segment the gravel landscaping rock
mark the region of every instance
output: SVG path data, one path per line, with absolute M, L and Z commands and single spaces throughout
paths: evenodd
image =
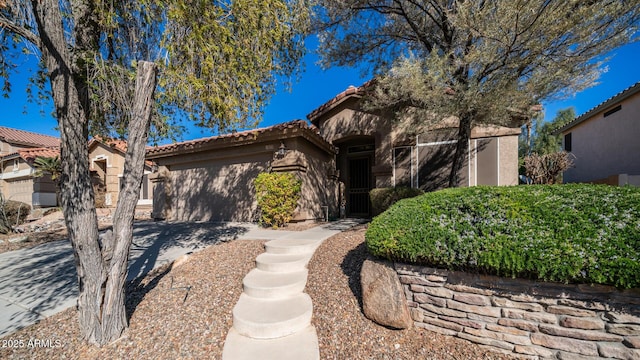
M 448 359 L 465 360 L 475 360 L 480 359 L 498 360 L 513 359 L 507 355 L 493 352 L 470 342 L 415 327 L 404 330 L 394 330 L 378 325 L 364 316 L 361 301 L 360 270 L 367 256 L 366 246 L 364 242 L 365 226 L 344 232 L 326 240 L 316 251 L 309 264 L 309 275 L 306 291 L 312 298 L 314 306 L 314 317 L 312 321 L 318 333 L 321 359 L 401 359 L 405 360 L 421 359 L 444 360 Z
M 237 240 L 212 246 L 182 259 L 179 266 L 166 265 L 128 285 L 127 305 L 130 318 L 130 327 L 118 341 L 100 348 L 84 344 L 79 335 L 76 309 L 68 310 L 0 339 L 0 359 L 220 359 L 226 335 L 232 324 L 232 309 L 242 293 L 242 279 L 255 265 L 255 258 L 264 251 L 264 241 Z M 424 329 L 391 330 L 376 324 L 364 317 L 362 311 L 360 287 L 360 269 L 366 256 L 364 241 L 364 227 L 337 235 L 325 241 L 309 263 L 309 275 L 306 291 L 312 298 L 314 306 L 313 323 L 318 333 L 321 359 L 483 359 L 498 360 L 511 359 L 507 355 L 497 354 L 466 341 L 434 333 Z

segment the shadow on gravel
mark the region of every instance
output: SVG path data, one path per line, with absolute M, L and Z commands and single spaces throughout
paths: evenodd
M 139 277 L 127 283 L 125 291 L 126 291 L 126 310 L 127 322 L 129 322 L 135 310 L 149 292 L 156 288 L 160 281 L 172 270 L 170 264 L 165 266 L 144 276 Z M 145 284 L 143 284 L 143 280 L 148 277 L 153 278 Z
M 349 251 L 341 264 L 341 268 L 344 274 L 348 276 L 349 287 L 358 301 L 359 306 L 362 312 L 363 306 L 361 283 L 361 277 L 360 275 L 363 263 L 368 256 L 368 252 L 365 243 L 362 243 L 355 248 Z
M 6 319 L 5 323 L 0 323 L 0 334 L 8 333 L 42 318 L 56 313 L 74 305 L 78 295 L 78 283 L 74 257 L 69 240 L 51 242 L 34 247 L 0 254 L 0 298 L 9 303 L 16 304 L 20 311 L 9 312 L 5 309 L 0 309 L 0 318 Z M 236 239 L 248 231 L 245 226 L 228 223 L 187 223 L 142 222 L 134 224 L 134 234 L 129 257 L 128 281 L 127 293 L 135 294 L 136 299 L 130 302 L 126 313 L 131 314 L 139 302 L 162 279 L 164 268 L 148 283 L 141 287 L 142 278 L 153 269 L 169 263 L 183 254 L 188 254 L 212 245 Z

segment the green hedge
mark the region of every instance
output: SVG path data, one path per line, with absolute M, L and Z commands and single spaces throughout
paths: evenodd
M 396 202 L 402 199 L 414 197 L 422 194 L 425 192 L 420 189 L 404 187 L 392 187 L 388 188 L 376 188 L 370 191 L 370 196 L 373 214 L 374 216 L 383 212 Z
M 372 221 L 366 234 L 367 247 L 372 254 L 390 259 L 456 270 L 551 281 L 608 284 L 623 288 L 640 287 L 640 189 L 631 187 L 617 187 L 581 184 L 577 185 L 547 185 L 504 187 L 480 187 L 447 189 L 400 201 Z

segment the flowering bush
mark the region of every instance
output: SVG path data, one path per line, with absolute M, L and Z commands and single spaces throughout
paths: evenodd
M 291 173 L 276 172 L 274 173 L 260 173 L 254 181 L 258 205 L 261 211 L 261 223 L 265 226 L 269 226 L 275 228 L 283 226 L 290 221 L 293 215 L 300 197 L 301 185 L 301 181 L 296 176 Z
M 366 235 L 367 246 L 372 254 L 390 259 L 452 269 L 473 271 L 495 275 L 555 281 L 608 284 L 623 288 L 640 287 L 640 192 L 639 188 L 598 185 L 576 184 L 572 185 L 543 185 L 508 187 L 480 187 L 447 189 L 400 201 L 372 221 Z

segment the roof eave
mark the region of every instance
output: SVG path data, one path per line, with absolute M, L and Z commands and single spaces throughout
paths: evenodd
M 590 119 L 595 115 L 610 107 L 615 105 L 640 92 L 640 82 L 638 82 L 633 85 L 595 107 L 583 114 L 578 117 L 566 125 L 560 128 L 553 133 L 556 135 L 561 134 L 586 121 Z
M 186 147 L 170 147 L 163 149 L 147 151 L 146 159 L 151 160 L 169 157 L 177 155 L 181 155 L 213 150 L 221 148 L 234 147 L 257 143 L 282 139 L 292 138 L 300 136 L 308 140 L 321 149 L 333 155 L 335 150 L 310 129 L 305 129 L 298 127 L 283 129 L 274 129 L 266 132 L 253 134 L 249 133 L 239 138 L 235 137 L 224 137 Z
M 319 107 L 317 111 L 313 111 L 307 115 L 307 119 L 317 126 L 316 121 L 325 114 L 335 109 L 348 100 L 352 98 L 362 98 L 362 95 L 358 93 L 352 93 L 354 94 L 349 94 L 341 98 L 327 106 L 325 108 Z

